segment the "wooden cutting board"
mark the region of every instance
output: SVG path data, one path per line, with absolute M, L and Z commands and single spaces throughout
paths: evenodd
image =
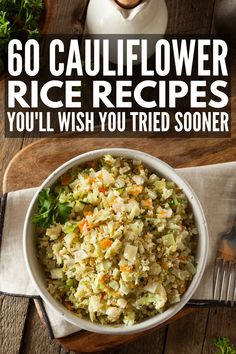
M 151 154 L 160 158 L 175 167 L 180 167 L 193 166 L 231 161 L 235 159 L 236 153 L 236 147 L 235 138 L 229 139 L 164 139 L 160 140 L 156 138 L 130 138 L 116 139 L 90 138 L 67 137 L 65 138 L 59 138 L 41 139 L 21 150 L 13 159 L 10 163 L 5 173 L 3 183 L 3 191 L 6 192 L 29 187 L 34 187 L 39 186 L 44 179 L 57 167 L 69 159 L 87 151 L 107 147 L 123 147 L 137 149 Z M 100 352 L 134 340 L 158 329 L 158 327 L 142 333 L 130 335 L 114 336 L 102 335 L 88 332 L 83 330 L 72 335 L 59 339 L 60 343 L 70 350 L 78 352 Z M 185 308 L 167 323 L 169 323 L 185 315 L 194 309 Z M 36 300 L 36 304 L 41 320 L 43 317 L 39 305 Z

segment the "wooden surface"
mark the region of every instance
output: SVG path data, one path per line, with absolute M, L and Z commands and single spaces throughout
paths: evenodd
M 202 353 L 207 354 L 215 353 L 215 349 L 212 343 L 213 338 L 222 335 L 229 336 L 236 345 L 236 312 L 230 309 L 199 309 L 184 318 L 132 343 L 115 350 L 110 351 L 110 354 L 157 354 L 161 353 L 168 354 L 197 354 Z M 0 296 L 0 354 L 17 354 L 72 354 L 58 345 L 58 343 L 49 339 L 46 330 L 40 322 L 33 303 L 26 299 L 15 298 Z M 192 161 L 193 166 L 202 163 L 235 160 L 234 149 L 236 138 L 235 117 L 234 115 L 232 134 L 232 139 L 193 139 L 186 141 L 179 139 L 158 140 L 154 143 L 160 150 L 165 160 L 176 166 L 186 166 Z M 169 18 L 168 33 L 206 34 L 214 31 L 213 20 L 214 6 L 219 0 L 166 0 L 169 11 Z M 49 28 L 50 33 L 69 33 L 81 30 L 80 22 L 76 20 L 81 16 L 85 3 L 80 0 L 53 0 L 54 13 Z M 0 178 L 2 178 L 7 165 L 16 153 L 34 140 L 27 137 L 16 139 L 4 139 L 4 83 L 0 82 Z M 236 65 L 233 63 L 232 72 L 235 78 Z M 232 84 L 234 95 L 236 94 L 235 79 Z M 233 59 L 235 63 L 235 53 Z

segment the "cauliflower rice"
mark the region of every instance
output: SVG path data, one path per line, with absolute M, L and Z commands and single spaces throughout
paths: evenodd
M 165 179 L 150 171 L 139 161 L 105 155 L 100 159 L 72 169 L 61 177 L 60 181 L 53 187 L 52 192 L 57 195 L 61 203 L 68 203 L 71 208 L 71 212 L 65 223 L 54 222 L 47 228 L 37 228 L 37 253 L 46 273 L 47 288 L 51 295 L 68 309 L 80 317 L 87 317 L 103 324 L 119 324 L 132 325 L 166 310 L 173 304 L 180 301 L 181 295 L 185 292 L 195 273 L 195 253 L 197 242 L 197 233 L 192 212 L 185 194 L 174 182 Z

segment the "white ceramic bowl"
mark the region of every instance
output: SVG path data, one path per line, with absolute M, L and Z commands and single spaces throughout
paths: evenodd
M 208 247 L 208 235 L 205 217 L 202 208 L 198 199 L 191 187 L 168 165 L 162 161 L 152 156 L 142 152 L 134 150 L 119 148 L 113 149 L 104 149 L 92 151 L 78 156 L 67 162 L 53 172 L 43 183 L 34 197 L 31 202 L 26 216 L 24 228 L 24 255 L 28 271 L 33 282 L 39 294 L 47 305 L 58 312 L 58 316 L 62 316 L 66 320 L 75 325 L 86 330 L 106 334 L 127 334 L 139 332 L 149 329 L 164 322 L 176 314 L 188 301 L 194 293 L 197 288 L 203 274 L 206 262 Z M 31 221 L 33 215 L 36 207 L 38 194 L 41 189 L 49 187 L 57 181 L 60 176 L 73 166 L 78 165 L 87 161 L 98 158 L 103 155 L 108 153 L 114 156 L 122 156 L 132 159 L 140 160 L 150 169 L 162 176 L 175 182 L 185 193 L 191 205 L 199 233 L 199 239 L 197 253 L 197 271 L 192 281 L 187 290 L 183 295 L 180 302 L 172 306 L 162 313 L 132 326 L 117 325 L 117 326 L 94 323 L 87 319 L 81 319 L 67 309 L 52 297 L 46 289 L 45 280 L 45 276 L 36 256 L 35 241 L 35 227 Z

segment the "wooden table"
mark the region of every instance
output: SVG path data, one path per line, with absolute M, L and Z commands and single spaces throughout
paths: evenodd
M 186 354 L 215 353 L 212 339 L 220 335 L 229 336 L 236 345 L 236 311 L 228 308 L 197 309 L 197 310 L 178 321 L 162 328 L 152 334 L 133 343 L 110 352 L 110 354 L 139 354 L 144 353 L 149 354 Z M 49 339 L 46 330 L 41 323 L 32 300 L 0 296 L 0 354 L 73 354 L 59 346 L 57 342 Z M 181 166 L 186 166 L 193 155 L 197 164 L 209 162 L 216 162 L 229 161 L 236 158 L 231 154 L 236 141 L 236 125 L 232 123 L 232 139 L 209 139 L 199 140 L 199 149 L 195 138 L 187 141 L 180 139 L 169 139 L 166 151 L 166 161 Z M 211 33 L 213 29 L 213 17 L 215 5 L 218 0 L 166 0 L 169 11 L 169 20 L 168 33 L 201 34 Z M 74 29 L 73 25 L 84 7 L 84 1 L 76 0 L 53 0 L 54 12 L 49 27 L 50 33 L 72 33 Z M 9 162 L 16 153 L 34 140 L 29 137 L 9 139 L 4 138 L 4 83 L 0 82 L 0 89 L 0 175 L 1 180 Z M 173 161 L 172 149 L 178 149 L 179 153 L 178 161 Z M 236 95 L 236 80 L 233 80 L 233 94 Z M 233 78 L 236 78 L 236 66 L 234 61 L 233 68 Z M 158 140 L 157 144 L 164 145 L 168 141 Z M 233 107 L 236 112 L 236 103 L 234 98 Z M 236 119 L 234 114 L 233 123 Z

